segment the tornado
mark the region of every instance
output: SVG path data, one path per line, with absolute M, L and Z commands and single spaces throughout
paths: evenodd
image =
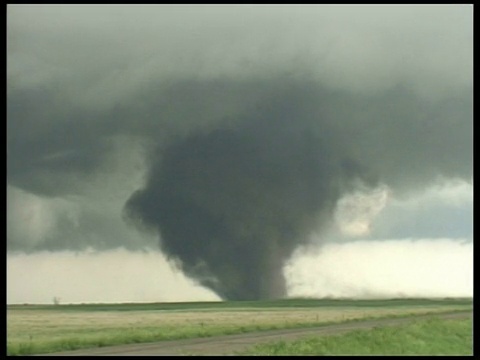
M 159 247 L 173 267 L 226 300 L 267 299 L 287 297 L 284 268 L 295 250 L 312 241 L 312 232 L 321 246 L 334 226 L 337 202 L 351 193 L 385 187 L 394 198 L 415 197 L 442 179 L 473 182 L 473 20 L 471 7 L 202 7 L 66 7 L 8 6 L 7 137 L 7 250 L 16 252 L 101 251 L 123 248 L 132 251 L 158 251 Z
M 234 300 L 280 298 L 287 295 L 282 270 L 285 261 L 299 245 L 306 243 L 312 231 L 325 230 L 333 222 L 332 215 L 339 197 L 360 186 L 373 188 L 383 182 L 403 184 L 415 177 L 416 184 L 435 175 L 436 165 L 423 162 L 422 170 L 416 174 L 404 169 L 390 167 L 393 156 L 405 151 L 402 163 L 414 168 L 421 154 L 428 149 L 423 142 L 416 143 L 418 132 L 424 125 L 414 112 L 426 112 L 412 94 L 399 89 L 381 98 L 367 96 L 361 98 L 327 91 L 322 85 L 300 78 L 288 81 L 280 78 L 245 84 L 239 89 L 238 82 L 188 85 L 190 96 L 213 106 L 220 106 L 211 99 L 222 88 L 224 97 L 233 96 L 245 105 L 227 120 L 223 119 L 207 128 L 193 126 L 190 132 L 173 138 L 152 149 L 146 185 L 131 196 L 126 205 L 128 217 L 158 232 L 162 251 L 186 274 L 214 291 L 224 299 Z M 383 110 L 396 106 L 399 99 L 405 102 L 406 107 L 397 109 L 406 126 L 398 131 L 395 119 L 382 119 Z M 356 116 L 369 103 L 371 110 L 370 117 L 366 119 Z M 363 143 L 373 132 L 383 132 L 387 138 L 372 138 L 372 143 Z M 415 148 L 392 147 L 399 137 Z M 342 114 L 340 103 L 349 104 L 350 108 Z M 409 174 L 407 181 L 400 181 L 403 170 Z M 417 157 L 408 158 L 410 151 L 418 151 Z M 373 148 L 378 149 L 370 158 L 366 156 Z M 257 94 L 252 99 L 249 94 L 252 90 Z M 202 114 L 191 114 L 201 119 Z M 436 109 L 430 109 L 432 117 Z

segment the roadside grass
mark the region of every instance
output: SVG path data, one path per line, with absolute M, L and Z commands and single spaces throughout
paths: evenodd
M 341 335 L 334 335 L 318 337 L 311 337 L 301 340 L 287 342 L 281 341 L 258 345 L 248 350 L 237 354 L 246 355 L 473 355 L 473 326 L 472 319 L 452 320 L 444 320 L 436 318 L 417 320 L 412 324 L 388 327 L 380 327 L 369 330 L 357 330 Z
M 235 334 L 257 331 L 291 328 L 319 326 L 334 323 L 388 317 L 401 317 L 436 312 L 448 312 L 472 309 L 472 301 L 459 301 L 422 302 L 418 300 L 412 301 L 411 307 L 405 300 L 390 306 L 373 306 L 375 301 L 370 301 L 369 306 L 354 306 L 355 302 L 350 300 L 343 302 L 338 300 L 333 303 L 322 300 L 314 300 L 323 306 L 312 307 L 313 300 L 305 300 L 306 306 L 302 307 L 302 301 L 297 299 L 289 303 L 297 306 L 278 306 L 278 302 L 251 302 L 244 308 L 239 307 L 238 301 L 228 306 L 221 302 L 217 308 L 208 303 L 194 303 L 189 310 L 187 303 L 175 304 L 108 304 L 77 305 L 9 306 L 7 310 L 7 355 L 23 355 L 47 353 L 113 345 L 154 342 L 158 341 Z M 168 309 L 157 309 L 163 305 L 167 305 Z M 377 301 L 382 305 L 389 301 Z M 276 306 L 269 308 L 265 303 Z M 253 307 L 254 303 L 263 306 Z M 78 311 L 72 311 L 79 305 Z M 129 311 L 119 310 L 123 307 Z M 207 304 L 207 309 L 201 307 Z
M 23 355 L 49 353 L 56 352 L 74 350 L 84 348 L 90 348 L 124 344 L 143 343 L 160 341 L 192 338 L 207 337 L 219 335 L 237 334 L 246 332 L 266 330 L 278 328 L 276 326 L 268 325 L 242 326 L 226 326 L 206 327 L 196 324 L 182 328 L 167 326 L 124 329 L 102 329 L 102 332 L 97 329 L 89 329 L 66 337 L 62 336 L 46 338 L 40 337 L 30 339 L 32 340 L 12 342 L 7 340 L 7 355 Z

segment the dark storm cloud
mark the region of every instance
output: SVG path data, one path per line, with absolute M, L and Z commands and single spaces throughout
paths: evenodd
M 187 274 L 227 298 L 251 298 L 283 296 L 286 290 L 281 268 L 294 249 L 306 241 L 310 232 L 329 225 L 338 198 L 359 186 L 372 187 L 384 183 L 400 194 L 426 187 L 439 176 L 472 179 L 472 104 L 470 31 L 468 12 L 436 10 L 440 20 L 420 22 L 429 10 L 419 9 L 420 15 L 403 11 L 400 17 L 384 9 L 369 13 L 362 9 L 358 18 L 351 9 L 342 14 L 343 28 L 332 22 L 332 9 L 315 8 L 320 24 L 311 12 L 259 9 L 231 9 L 157 8 L 151 12 L 137 9 L 130 13 L 114 7 L 74 11 L 58 8 L 9 12 L 9 66 L 7 112 L 7 165 L 9 185 L 40 196 L 92 199 L 126 178 L 135 176 L 129 167 L 119 171 L 115 164 L 124 163 L 135 142 L 145 154 L 146 172 L 143 185 L 122 188 L 126 219 L 159 233 L 161 249 Z M 61 220 L 52 239 L 38 243 L 35 248 L 55 249 L 93 246 L 101 249 L 124 245 L 113 231 L 110 239 L 102 220 L 102 211 L 88 209 L 80 218 L 86 221 L 78 229 L 89 236 L 68 235 L 73 226 Z M 421 36 L 408 29 L 404 34 L 411 44 L 391 33 L 375 31 L 384 27 L 390 29 L 423 28 Z M 22 249 L 23 240 L 11 233 L 9 248 Z M 39 33 L 32 32 L 28 18 L 37 15 Z M 439 58 L 432 61 L 420 45 L 426 45 Z M 185 26 L 178 26 L 173 19 L 182 19 Z M 438 42 L 439 33 L 447 40 Z M 390 16 L 392 27 L 383 16 Z M 411 20 L 408 27 L 401 20 Z
M 112 127 L 104 122 L 91 122 L 95 116 L 92 112 L 81 109 L 77 111 L 73 108 L 68 109 L 63 102 L 57 100 L 55 92 L 43 89 L 36 90 L 10 91 L 7 101 L 7 132 L 8 154 L 7 170 L 11 181 L 20 187 L 32 192 L 47 195 L 59 195 L 65 192 L 71 191 L 71 179 L 66 179 L 71 172 L 80 177 L 95 171 L 108 146 L 105 136 L 105 128 L 109 127 L 108 132 L 112 134 Z

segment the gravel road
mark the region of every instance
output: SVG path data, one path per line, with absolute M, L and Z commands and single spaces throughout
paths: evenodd
M 359 329 L 369 329 L 381 326 L 393 326 L 407 323 L 421 318 L 436 317 L 447 319 L 469 318 L 473 316 L 472 311 L 450 313 L 422 315 L 405 318 L 396 318 L 369 320 L 319 326 L 320 327 L 276 330 L 246 333 L 244 334 L 219 336 L 204 338 L 187 339 L 138 344 L 120 345 L 47 354 L 42 355 L 57 356 L 85 356 L 114 355 L 118 356 L 159 355 L 230 355 L 260 343 L 282 340 L 293 340 L 309 336 L 338 334 Z

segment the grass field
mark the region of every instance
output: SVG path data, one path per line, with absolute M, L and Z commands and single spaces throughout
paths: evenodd
M 426 320 L 417 320 L 413 324 L 391 327 L 381 327 L 370 330 L 356 330 L 346 334 L 318 337 L 312 337 L 301 340 L 289 342 L 281 341 L 258 345 L 251 349 L 240 354 L 243 355 L 473 355 L 473 326 L 472 319 L 460 320 L 451 320 L 430 319 Z
M 439 300 L 417 299 L 379 300 L 330 300 L 291 299 L 274 301 L 218 302 L 184 303 L 50 305 L 12 305 L 7 307 L 7 355 L 36 354 L 118 344 L 149 342 L 165 340 L 231 334 L 261 330 L 311 326 L 335 322 L 351 321 L 357 319 L 408 315 L 471 309 L 473 304 L 472 299 L 447 299 Z

